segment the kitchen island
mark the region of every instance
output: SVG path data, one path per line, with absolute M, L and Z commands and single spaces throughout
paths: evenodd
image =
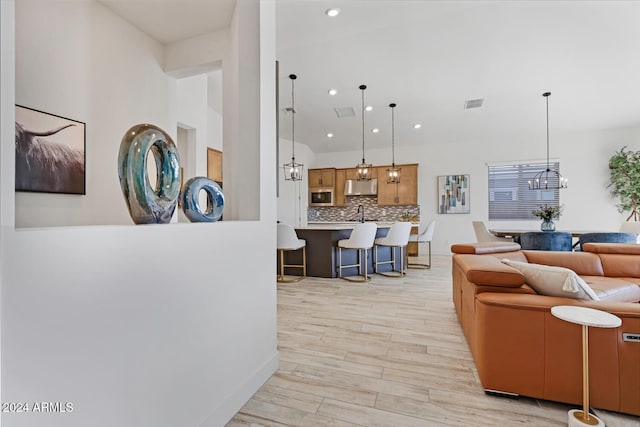
M 342 223 L 311 223 L 307 226 L 295 228 L 298 238 L 306 240 L 307 275 L 315 277 L 336 278 L 338 261 L 338 240 L 348 239 L 353 229 L 359 222 Z M 342 265 L 358 264 L 357 250 L 342 250 Z M 285 263 L 301 263 L 301 251 L 291 251 L 285 254 Z M 378 252 L 380 262 L 391 260 L 391 247 L 379 247 Z M 377 223 L 378 227 L 376 237 L 385 237 L 392 223 Z M 373 254 L 370 250 L 367 259 L 367 270 L 369 274 L 373 274 Z M 343 276 L 349 276 L 358 274 L 356 266 L 348 268 L 343 268 Z M 400 250 L 396 248 L 396 262 L 395 269 L 400 271 L 401 265 Z M 380 271 L 385 272 L 391 271 L 392 264 L 380 264 Z M 297 274 L 292 270 L 292 274 Z

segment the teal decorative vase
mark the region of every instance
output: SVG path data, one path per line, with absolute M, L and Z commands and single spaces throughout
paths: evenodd
M 205 177 L 195 177 L 190 179 L 184 184 L 183 189 L 180 195 L 181 206 L 186 217 L 192 222 L 214 222 L 220 219 L 222 215 L 224 206 L 224 196 L 221 187 L 214 181 Z M 199 195 L 202 190 L 207 194 L 207 204 L 206 209 L 202 209 L 199 200 Z
M 151 124 L 138 124 L 129 129 L 122 138 L 118 160 L 118 171 L 121 188 L 131 217 L 135 224 L 169 223 L 175 209 L 180 191 L 181 176 L 179 155 L 176 147 L 170 136 L 161 129 Z M 152 186 L 149 180 L 147 165 L 147 155 L 150 150 L 153 155 L 157 172 L 156 185 Z
M 556 227 L 555 228 L 555 223 L 550 219 L 544 219 L 542 223 L 541 224 L 541 231 L 555 231 Z

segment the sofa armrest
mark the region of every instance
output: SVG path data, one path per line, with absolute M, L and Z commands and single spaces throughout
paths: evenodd
M 483 256 L 463 254 L 454 254 L 453 261 L 465 275 L 469 282 L 477 284 L 488 284 L 499 287 L 521 287 L 525 282 L 525 278 L 519 271 L 502 263 L 500 259 L 492 256 Z

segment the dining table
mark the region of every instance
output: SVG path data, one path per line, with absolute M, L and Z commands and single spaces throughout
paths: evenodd
M 524 233 L 535 232 L 540 232 L 540 229 L 510 229 L 497 228 L 493 229 L 489 229 L 489 232 L 499 237 L 509 237 L 513 238 L 516 243 L 520 243 L 520 235 Z M 570 233 L 574 240 L 571 246 L 571 250 L 575 250 L 580 242 L 580 236 L 584 234 L 593 233 L 605 233 L 605 231 L 587 230 L 557 230 L 549 233 L 558 232 Z
M 518 238 L 522 233 L 531 232 L 539 232 L 540 229 L 501 229 L 489 229 L 489 232 L 499 237 L 509 237 Z M 569 233 L 575 238 L 579 238 L 582 234 L 593 233 L 604 233 L 607 231 L 587 230 L 555 230 L 558 232 L 564 232 Z

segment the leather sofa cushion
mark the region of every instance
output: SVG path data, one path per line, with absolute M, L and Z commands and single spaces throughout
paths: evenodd
M 599 253 L 605 276 L 612 277 L 631 277 L 640 278 L 640 259 L 638 255 L 603 253 Z
M 506 260 L 502 260 L 502 262 L 520 271 L 525 277 L 525 282 L 539 294 L 543 295 L 588 300 L 598 300 L 599 298 L 595 292 L 574 272 L 568 268 L 530 263 L 525 263 Z
M 640 302 L 640 279 L 606 277 L 598 276 L 582 276 L 582 278 L 595 292 L 602 301 L 621 302 Z
M 582 246 L 582 250 L 586 252 L 600 253 L 621 254 L 636 255 L 640 255 L 640 245 L 634 244 L 606 243 L 586 243 Z
M 468 281 L 475 284 L 486 284 L 494 286 L 511 287 L 521 287 L 525 282 L 524 276 L 519 271 L 501 263 L 499 259 L 490 255 L 482 256 L 467 254 L 454 254 L 454 261 L 466 275 Z
M 525 250 L 523 252 L 529 262 L 533 263 L 567 268 L 573 270 L 576 274 L 581 275 L 601 276 L 605 275 L 602 265 L 600 257 L 594 253 L 580 252 L 535 251 Z M 626 275 L 632 277 L 634 275 Z

